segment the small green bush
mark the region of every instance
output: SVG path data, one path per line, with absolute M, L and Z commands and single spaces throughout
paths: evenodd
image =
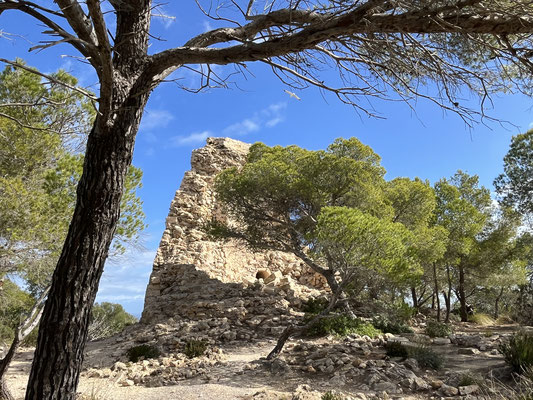
M 199 340 L 194 339 L 187 341 L 187 342 L 184 349 L 184 354 L 190 359 L 201 356 L 204 354 L 207 349 L 208 345 L 207 341 L 203 340 Z
M 522 373 L 533 366 L 533 334 L 525 332 L 518 332 L 510 338 L 509 342 L 503 343 L 499 346 L 499 352 L 503 355 L 505 360 L 513 369 L 516 373 Z
M 407 347 L 401 343 L 399 342 L 394 341 L 390 341 L 385 344 L 385 347 L 387 356 L 392 357 L 397 357 L 408 358 L 409 356 L 409 352 Z
M 437 370 L 441 368 L 444 362 L 444 358 L 429 347 L 424 345 L 418 345 L 417 347 L 408 347 L 409 357 L 416 359 L 420 367 L 425 368 L 431 368 Z
M 308 329 L 307 334 L 310 336 L 324 336 L 329 334 L 333 334 L 341 336 L 346 336 L 351 334 L 366 335 L 372 338 L 382 334 L 382 332 L 376 328 L 370 323 L 357 318 L 355 319 L 349 317 L 345 315 L 337 315 L 335 316 L 325 317 L 316 322 Z
M 132 315 L 126 312 L 120 304 L 106 302 L 100 303 L 102 304 L 95 303 L 91 313 L 91 318 L 88 330 L 88 334 L 89 340 L 96 340 L 111 336 L 123 331 L 125 327 L 133 324 L 137 322 L 137 319 Z
M 413 333 L 413 329 L 404 323 L 399 321 L 390 320 L 390 319 L 384 316 L 378 316 L 373 318 L 372 323 L 373 326 L 378 329 L 385 333 L 399 334 L 406 333 Z
M 343 395 L 336 393 L 332 391 L 328 391 L 321 396 L 321 400 L 345 400 L 345 398 Z
M 457 386 L 468 386 L 480 383 L 480 379 L 475 377 L 475 376 L 470 373 L 466 373 L 462 374 L 458 384 Z
M 476 314 L 469 316 L 468 320 L 471 322 L 481 326 L 487 326 L 494 325 L 496 322 L 493 318 L 486 314 L 482 313 L 476 313 Z
M 436 337 L 446 337 L 452 333 L 453 331 L 450 325 L 436 321 L 437 320 L 429 320 L 426 325 L 425 332 L 427 335 L 433 338 Z
M 142 358 L 146 359 L 159 357 L 160 353 L 159 349 L 155 346 L 143 344 L 143 345 L 134 346 L 127 350 L 127 354 L 129 361 L 136 362 Z
M 393 303 L 390 310 L 392 319 L 405 324 L 416 314 L 416 309 L 403 301 Z
M 309 314 L 314 314 L 314 315 L 318 314 L 324 310 L 325 310 L 328 305 L 329 305 L 329 301 L 326 298 L 322 297 L 319 297 L 315 298 L 311 298 L 305 302 L 302 306 L 302 311 Z

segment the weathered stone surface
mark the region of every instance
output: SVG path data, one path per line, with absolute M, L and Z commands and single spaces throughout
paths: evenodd
M 463 386 L 459 387 L 459 394 L 462 396 L 464 396 L 477 393 L 479 390 L 479 386 L 474 384 L 473 385 Z
M 145 297 L 145 303 L 141 322 L 152 324 L 166 321 L 170 318 L 197 320 L 224 317 L 232 321 L 238 320 L 254 325 L 253 318 L 268 319 L 271 313 L 267 311 L 276 309 L 279 317 L 280 310 L 298 306 L 303 298 L 318 294 L 316 288 L 324 288 L 324 279 L 311 270 L 292 254 L 273 251 L 254 253 L 237 241 L 212 241 L 203 230 L 203 226 L 213 219 L 231 223 L 223 208 L 217 201 L 213 187 L 216 175 L 226 168 L 242 166 L 245 162 L 250 144 L 226 138 L 209 138 L 205 147 L 192 151 L 191 170 L 186 173 L 171 205 L 164 232 L 156 255 Z M 264 305 L 266 296 L 276 298 L 277 304 L 273 304 L 270 300 Z

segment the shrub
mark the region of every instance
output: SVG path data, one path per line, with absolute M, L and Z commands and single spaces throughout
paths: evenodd
M 343 395 L 336 393 L 332 391 L 328 391 L 321 396 L 321 400 L 345 400 L 345 398 Z
M 407 347 L 401 343 L 399 342 L 394 341 L 390 341 L 385 344 L 386 354 L 390 357 L 397 357 L 408 358 L 409 356 L 409 352 Z
M 35 300 L 30 294 L 21 289 L 14 283 L 8 279 L 4 279 L 0 299 L 0 340 L 8 342 L 13 341 L 15 329 L 20 322 L 30 310 L 34 304 Z
M 200 340 L 192 339 L 188 341 L 187 342 L 184 349 L 184 353 L 187 357 L 191 359 L 197 357 L 198 357 L 204 354 L 208 346 L 208 342 L 204 340 Z
M 146 359 L 159 357 L 160 353 L 159 349 L 155 346 L 143 344 L 143 345 L 134 346 L 127 350 L 127 354 L 129 361 L 136 362 L 142 358 Z
M 457 386 L 461 387 L 462 386 L 467 386 L 477 384 L 479 385 L 481 380 L 477 377 L 468 372 L 463 374 L 462 374 Z
M 309 314 L 318 314 L 324 310 L 325 310 L 329 303 L 329 302 L 326 298 L 322 297 L 318 297 L 316 298 L 311 298 L 305 302 L 302 306 L 302 311 Z
M 416 309 L 403 301 L 398 302 L 394 302 L 392 306 L 390 312 L 393 320 L 397 320 L 400 323 L 404 323 L 404 326 L 416 313 Z
M 137 319 L 123 309 L 122 305 L 108 302 L 104 302 L 100 304 L 95 303 L 92 310 L 90 323 L 88 331 L 89 340 L 96 340 L 111 336 L 120 332 L 127 326 L 136 323 Z
M 325 317 L 316 322 L 308 329 L 307 334 L 311 336 L 324 336 L 329 334 L 333 334 L 341 336 L 346 336 L 350 334 L 366 335 L 373 338 L 383 333 L 370 323 L 357 318 L 355 319 L 349 317 L 345 315 L 337 315 L 333 316 Z
M 468 318 L 469 321 L 478 325 L 485 326 L 493 325 L 495 324 L 495 320 L 488 315 L 483 313 L 476 313 Z
M 418 345 L 417 347 L 408 347 L 409 357 L 416 359 L 420 367 L 425 368 L 431 368 L 436 370 L 441 368 L 443 364 L 444 360 L 442 356 L 437 353 L 429 347 L 424 345 Z
M 502 315 L 497 318 L 496 323 L 499 325 L 503 325 L 514 324 L 515 321 L 510 317 L 505 315 Z
M 404 323 L 396 320 L 391 320 L 384 316 L 377 316 L 372 319 L 372 325 L 376 328 L 380 330 L 384 333 L 400 334 L 403 333 L 412 333 L 413 329 Z
M 525 332 L 518 332 L 510 338 L 510 340 L 506 343 L 502 343 L 499 347 L 499 352 L 503 355 L 505 360 L 513 369 L 516 373 L 523 373 L 525 370 L 533 367 L 533 334 Z
M 436 337 L 446 337 L 452 333 L 453 331 L 450 325 L 436 321 L 437 320 L 429 320 L 426 325 L 425 332 L 427 335 L 433 338 Z

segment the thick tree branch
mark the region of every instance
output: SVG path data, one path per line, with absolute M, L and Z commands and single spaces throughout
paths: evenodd
M 256 20 L 241 28 L 217 30 L 203 34 L 187 43 L 185 47 L 178 47 L 161 52 L 152 56 L 149 72 L 152 76 L 157 76 L 169 68 L 184 64 L 197 64 L 201 63 L 220 64 L 261 60 L 311 49 L 321 42 L 358 35 L 378 33 L 399 33 L 424 34 L 457 32 L 463 33 L 495 35 L 529 33 L 533 32 L 533 16 L 479 15 L 461 14 L 442 16 L 439 21 L 432 18 L 414 14 L 384 15 L 380 14 L 368 16 L 352 13 L 335 17 L 321 17 L 315 12 L 299 12 L 298 21 L 308 24 L 305 28 L 293 33 L 259 42 L 251 40 L 251 36 L 257 34 L 259 27 Z M 285 10 L 274 15 L 277 25 L 294 23 L 294 18 Z M 231 40 L 238 40 L 244 43 L 222 48 L 208 48 L 204 46 Z M 261 28 L 274 26 L 269 14 L 261 24 Z M 444 26 L 442 21 L 449 24 Z
M 5 0 L 0 2 L 0 14 L 6 10 L 17 10 L 31 16 L 46 25 L 46 26 L 52 30 L 44 33 L 61 36 L 63 40 L 53 42 L 43 46 L 37 46 L 34 48 L 46 48 L 64 41 L 67 41 L 92 63 L 91 56 L 96 52 L 92 44 L 83 40 L 82 39 L 71 34 L 59 25 L 38 11 L 36 10 L 41 10 L 56 16 L 65 17 L 62 13 L 56 12 L 49 10 L 30 2 L 10 0 L 10 1 Z
M 100 66 L 97 70 L 100 82 L 100 95 L 101 101 L 99 105 L 99 110 L 102 116 L 101 121 L 107 121 L 107 115 L 111 110 L 111 102 L 113 90 L 113 74 L 112 51 L 103 14 L 99 4 L 99 0 L 87 0 L 87 6 L 89 10 L 89 15 L 93 22 L 94 27 L 97 40 L 97 46 Z
M 70 0 L 55 0 L 56 4 L 58 4 L 63 14 L 71 27 L 78 36 L 80 38 L 91 45 L 96 46 L 98 42 L 94 29 L 88 16 L 86 15 L 78 1 Z

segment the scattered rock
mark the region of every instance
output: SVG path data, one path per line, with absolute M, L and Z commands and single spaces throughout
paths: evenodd
M 459 393 L 461 396 L 465 396 L 475 394 L 479 391 L 479 386 L 474 384 L 473 385 L 463 386 L 459 387 Z

